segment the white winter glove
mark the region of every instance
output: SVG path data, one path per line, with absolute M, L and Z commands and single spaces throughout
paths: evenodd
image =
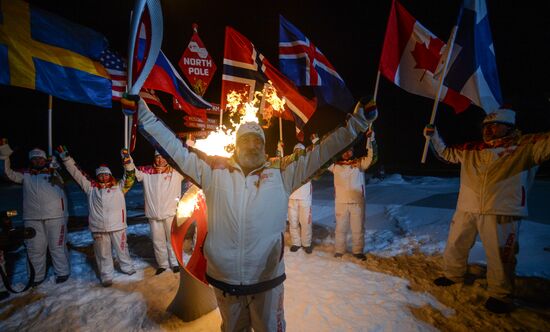
M 0 138 L 0 160 L 3 160 L 8 158 L 13 152 L 13 151 L 10 147 L 6 138 Z
M 366 98 L 362 98 L 361 100 L 357 102 L 353 114 L 366 122 L 370 125 L 377 119 L 378 115 L 377 106 L 375 101 L 373 100 L 368 101 Z

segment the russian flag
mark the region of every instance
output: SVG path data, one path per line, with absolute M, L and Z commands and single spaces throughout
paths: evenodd
M 155 64 L 142 88 L 162 91 L 170 94 L 177 99 L 183 110 L 190 115 L 202 117 L 206 117 L 205 109 L 211 109 L 212 105 L 197 94 L 187 85 L 165 55 L 161 49 Z M 144 56 L 146 43 L 144 39 L 140 39 L 138 51 L 138 61 L 142 61 Z

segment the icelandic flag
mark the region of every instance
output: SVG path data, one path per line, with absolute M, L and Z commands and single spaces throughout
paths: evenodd
M 61 99 L 111 108 L 111 81 L 108 74 L 98 61 L 102 53 L 107 47 L 107 40 L 103 35 L 85 27 L 73 23 L 21 0 L 0 0 L 0 84 L 16 86 L 41 91 Z
M 419 22 L 397 1 L 393 1 L 386 32 L 379 67 L 381 74 L 389 80 L 408 92 L 429 98 L 435 99 L 441 76 L 446 54 L 446 44 L 428 30 Z M 455 112 L 459 113 L 467 109 L 471 103 L 469 99 L 450 87 L 443 86 L 440 97 L 442 102 L 453 107 Z
M 503 102 L 500 87 L 495 55 L 485 0 L 465 0 L 461 9 L 463 14 L 459 16 L 458 24 L 458 30 L 453 51 L 454 62 L 449 67 L 445 80 L 445 85 L 468 97 L 471 101 L 489 113 L 499 108 Z
M 171 94 L 178 102 L 186 113 L 193 116 L 206 117 L 206 109 L 211 109 L 212 105 L 197 94 L 187 85 L 162 51 L 161 50 L 155 64 L 141 89 L 149 89 L 162 91 Z M 142 61 L 144 56 L 146 43 L 144 39 L 140 39 L 138 50 L 138 61 Z
M 282 117 L 295 122 L 297 137 L 300 139 L 303 135 L 302 129 L 312 116 L 316 109 L 316 102 L 308 99 L 301 95 L 297 90 L 294 84 L 289 80 L 265 59 L 262 55 L 257 52 L 253 44 L 245 37 L 231 27 L 226 27 L 224 57 L 223 67 L 221 109 L 224 110 L 227 103 L 225 96 L 232 91 L 236 91 L 240 93 L 244 93 L 248 96 L 249 100 L 253 100 L 255 91 L 262 91 L 263 86 L 267 81 L 271 81 L 271 83 L 276 90 L 278 95 L 282 95 L 285 100 L 285 106 L 288 112 L 283 113 Z
M 279 43 L 279 66 L 283 74 L 284 74 L 298 86 L 312 86 L 320 103 L 325 104 L 329 104 L 343 111 L 351 111 L 355 103 L 353 96 L 347 88 L 342 78 L 336 71 L 334 67 L 320 50 L 298 29 L 280 14 Z

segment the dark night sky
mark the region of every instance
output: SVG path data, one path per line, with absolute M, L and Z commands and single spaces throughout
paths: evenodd
M 192 33 L 191 23 L 199 23 L 199 35 L 219 68 L 205 96 L 208 101 L 219 102 L 225 26 L 230 25 L 247 37 L 273 64 L 277 65 L 278 39 L 278 15 L 282 14 L 302 31 L 330 60 L 356 98 L 372 94 L 391 1 L 254 1 L 162 0 L 165 27 L 164 31 L 163 50 L 175 65 L 188 43 Z M 518 127 L 525 132 L 550 131 L 550 70 L 548 64 L 550 57 L 550 3 L 543 1 L 489 1 L 488 7 L 503 96 L 518 112 Z M 409 173 L 433 173 L 440 170 L 457 169 L 445 165 L 430 156 L 426 165 L 421 165 L 419 161 L 424 140 L 421 130 L 428 121 L 433 101 L 410 94 L 381 78 L 378 100 L 380 115 L 375 127 L 380 148 L 380 158 L 387 170 Z M 114 103 L 112 110 L 54 99 L 54 145 L 64 144 L 89 173 L 101 162 L 109 162 L 116 174 L 119 150 L 123 143 L 123 123 L 118 103 Z M 47 96 L 39 92 L 0 85 L 3 119 L 0 123 L 0 136 L 7 137 L 16 149 L 13 160 L 16 167 L 25 167 L 27 150 L 35 146 L 47 147 Z M 107 37 L 112 48 L 125 55 L 128 35 L 129 13 L 134 1 L 81 0 L 77 1 L 29 1 L 72 21 L 99 31 Z M 403 5 L 426 27 L 442 39 L 447 40 L 462 1 L 402 0 Z M 482 111 L 473 106 L 461 115 L 455 115 L 447 106 L 441 105 L 436 123 L 449 143 L 457 143 L 477 138 Z M 325 133 L 343 120 L 344 114 L 332 109 L 324 108 L 317 111 L 306 128 L 306 137 L 312 132 Z M 134 158 L 138 164 L 150 162 L 153 149 L 139 136 Z M 182 113 L 175 111 L 161 117 L 176 131 L 182 130 Z M 285 121 L 285 135 L 287 150 L 294 145 L 293 124 Z M 273 154 L 276 129 L 268 130 L 268 153 Z

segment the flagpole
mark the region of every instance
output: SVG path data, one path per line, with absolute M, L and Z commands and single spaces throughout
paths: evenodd
M 53 99 L 52 95 L 49 95 L 48 98 L 48 155 L 52 157 L 53 149 L 53 144 L 52 135 L 53 137 L 52 130 L 52 121 L 53 111 L 52 107 L 53 103 Z
M 279 117 L 279 130 L 280 144 L 278 145 L 280 156 L 281 157 L 285 156 L 284 155 L 283 142 L 283 132 L 282 125 L 283 127 L 282 118 L 282 110 Z
M 376 101 L 378 92 L 380 77 L 380 70 L 378 70 L 376 79 L 374 92 L 373 97 L 373 101 L 377 102 Z
M 446 74 L 450 57 L 451 57 L 454 45 L 454 41 L 458 30 L 458 22 L 453 28 L 451 35 L 447 44 L 448 48 L 446 57 L 442 71 L 440 76 L 438 90 L 434 102 L 430 119 L 429 125 L 433 125 L 435 122 L 440 96 L 442 90 L 444 78 Z M 430 137 L 426 137 L 423 152 L 422 154 L 421 163 L 426 163 L 427 154 L 430 142 Z M 459 15 L 461 16 L 461 12 Z

